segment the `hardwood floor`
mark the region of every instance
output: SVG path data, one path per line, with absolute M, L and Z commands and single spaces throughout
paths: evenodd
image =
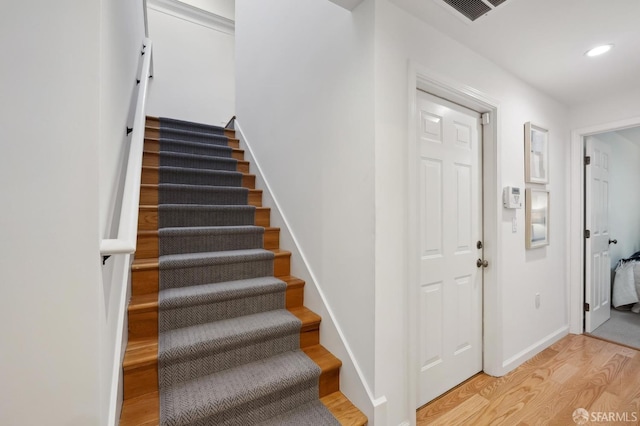
M 589 422 L 582 424 L 623 425 L 640 425 L 640 351 L 583 335 L 569 335 L 507 375 L 497 378 L 480 373 L 417 411 L 417 425 L 471 425 L 475 426 L 494 425 L 559 425 L 568 426 L 578 424 L 572 419 L 575 409 L 582 408 L 588 410 Z

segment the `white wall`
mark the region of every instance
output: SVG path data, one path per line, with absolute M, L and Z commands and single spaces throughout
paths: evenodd
M 117 238 L 123 188 L 131 136 L 126 136 L 126 128 L 132 126 L 137 90 L 136 84 L 144 34 L 143 0 L 110 0 L 101 2 L 100 51 L 100 75 L 99 86 L 100 102 L 99 157 L 100 236 L 106 238 Z M 126 344 L 123 340 L 123 328 L 122 318 L 126 313 L 126 307 L 130 256 L 118 255 L 110 258 L 102 268 L 102 283 L 99 299 L 100 359 L 101 400 L 100 407 L 102 424 L 114 424 L 119 417 L 119 410 L 122 397 L 121 361 Z
M 100 425 L 100 290 L 98 166 L 99 94 L 100 0 L 75 1 L 65 0 L 57 2 L 5 2 L 0 17 L 0 99 L 0 193 L 3 199 L 0 214 L 0 280 L 3 295 L 0 299 L 0 379 L 3 389 L 0 405 L 0 425 Z
M 280 206 L 310 270 L 306 272 L 300 258 L 293 258 L 293 273 L 306 279 L 305 304 L 329 320 L 313 285 L 324 293 L 368 386 L 373 387 L 374 349 L 373 335 L 374 317 L 374 232 L 373 35 L 373 3 L 362 5 L 352 13 L 324 0 L 281 0 L 266 2 L 236 1 L 236 48 L 238 121 Z M 349 368 L 343 368 L 343 390 L 369 415 L 371 403 Z M 329 328 L 322 328 L 322 343 L 335 353 L 344 354 L 340 341 Z M 347 365 L 351 360 L 342 358 Z
M 235 45 L 233 29 L 220 25 L 206 12 L 186 8 L 180 9 L 163 7 L 162 2 L 148 1 L 149 36 L 154 41 L 154 72 L 153 83 L 149 95 L 148 114 L 181 119 L 217 125 L 225 125 L 235 113 Z
M 550 137 L 551 245 L 537 250 L 525 250 L 524 210 L 517 211 L 518 231 L 511 233 L 512 213 L 499 209 L 499 240 L 487 242 L 499 246 L 499 259 L 491 259 L 499 280 L 486 284 L 495 287 L 501 303 L 496 314 L 499 330 L 485 330 L 499 337 L 498 374 L 507 372 L 567 333 L 567 192 L 569 140 L 568 109 L 385 0 L 370 0 L 357 7 L 350 19 L 321 1 L 289 2 L 282 0 L 266 7 L 239 0 L 236 6 L 237 84 L 239 121 L 309 265 L 353 351 L 368 386 L 373 386 L 373 398 L 387 398 L 388 404 L 376 413 L 375 424 L 392 425 L 415 421 L 409 377 L 413 372 L 408 364 L 409 335 L 407 255 L 407 156 L 409 117 L 409 65 L 410 61 L 447 80 L 479 90 L 499 102 L 497 200 L 503 185 L 524 186 L 524 122 L 532 121 L 548 128 Z M 373 206 L 373 214 L 360 212 L 355 213 L 355 206 Z M 345 182 L 356 182 L 360 191 L 354 194 Z M 541 294 L 541 308 L 535 308 L 535 293 Z M 372 17 L 375 22 L 375 36 L 370 27 Z M 371 55 L 372 36 L 375 54 Z
M 376 103 L 375 124 L 376 142 L 375 166 L 376 172 L 376 337 L 376 394 L 388 397 L 387 418 L 382 424 L 398 424 L 403 421 L 414 421 L 409 375 L 417 374 L 407 362 L 407 354 L 398 348 L 408 348 L 410 340 L 417 337 L 407 335 L 408 321 L 415 321 L 408 316 L 407 294 L 408 282 L 406 259 L 409 255 L 405 227 L 408 201 L 406 188 L 408 131 L 409 103 L 408 65 L 410 61 L 449 81 L 475 89 L 499 102 L 498 155 L 498 191 L 505 185 L 524 187 L 524 123 L 531 120 L 549 129 L 550 162 L 550 184 L 546 186 L 551 191 L 550 246 L 534 250 L 525 250 L 524 209 L 517 211 L 518 231 L 512 234 L 511 223 L 512 213 L 499 207 L 501 228 L 498 241 L 484 241 L 498 246 L 500 257 L 491 261 L 499 281 L 484 283 L 496 288 L 501 304 L 495 315 L 499 319 L 498 330 L 484 330 L 489 333 L 498 333 L 500 374 L 510 370 L 567 332 L 567 221 L 567 163 L 569 144 L 568 111 L 565 107 L 515 78 L 485 59 L 401 10 L 387 0 L 376 0 Z M 534 301 L 536 292 L 541 294 L 541 307 L 536 309 Z
M 611 239 L 616 239 L 619 243 L 610 245 L 611 268 L 614 269 L 620 259 L 627 258 L 640 249 L 640 220 L 638 220 L 638 212 L 640 212 L 640 194 L 637 189 L 640 185 L 640 140 L 634 142 L 620 135 L 616 132 L 608 132 L 601 134 L 586 137 L 595 139 L 610 146 L 611 150 L 610 186 L 609 219 Z
M 622 93 L 616 93 L 607 98 L 588 103 L 572 106 L 570 110 L 569 120 L 571 129 L 578 129 L 598 125 L 605 124 L 640 116 L 640 86 L 636 87 L 629 87 L 628 90 Z

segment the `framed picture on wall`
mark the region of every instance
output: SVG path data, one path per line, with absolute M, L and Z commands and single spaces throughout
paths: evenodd
M 527 188 L 525 192 L 525 213 L 526 235 L 526 247 L 529 249 L 549 245 L 549 191 L 544 189 Z
M 548 130 L 529 122 L 525 123 L 525 181 L 529 183 L 534 183 L 545 184 L 549 183 L 549 169 L 548 146 Z

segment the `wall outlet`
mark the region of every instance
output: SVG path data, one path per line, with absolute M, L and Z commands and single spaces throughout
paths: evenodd
M 536 293 L 535 296 L 535 306 L 537 310 L 540 306 L 540 293 Z

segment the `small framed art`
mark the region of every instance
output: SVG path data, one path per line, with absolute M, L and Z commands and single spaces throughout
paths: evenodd
M 527 188 L 525 192 L 525 201 L 526 209 L 525 213 L 526 233 L 526 247 L 529 249 L 549 245 L 549 191 L 544 189 Z
M 529 122 L 525 123 L 525 181 L 529 183 L 534 183 L 545 184 L 549 183 L 548 130 Z

